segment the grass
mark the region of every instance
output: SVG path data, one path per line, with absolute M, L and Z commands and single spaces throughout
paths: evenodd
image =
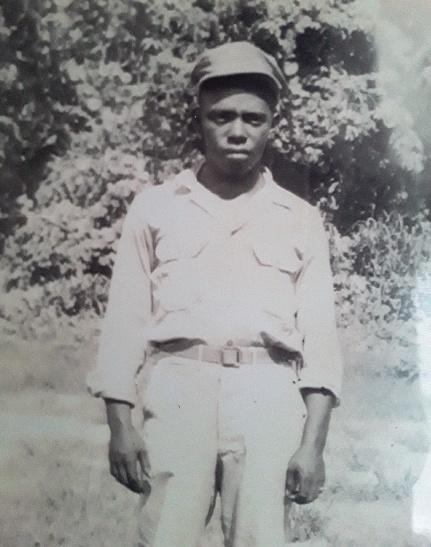
M 132 531 L 135 497 L 114 482 L 107 471 L 106 458 L 107 429 L 104 423 L 102 404 L 86 395 L 83 390 L 85 371 L 94 354 L 94 344 L 78 345 L 6 342 L 2 347 L 2 386 L 0 394 L 0 547 L 115 547 L 126 545 Z M 389 341 L 374 340 L 373 344 L 361 344 L 365 334 L 357 327 L 341 332 L 346 358 L 346 379 L 342 405 L 334 414 L 327 450 L 327 486 L 320 499 L 308 506 L 295 506 L 291 516 L 291 541 L 293 546 L 336 547 L 424 547 L 431 543 L 411 532 L 412 489 L 423 467 L 429 448 L 428 428 L 425 418 L 424 402 L 416 375 L 400 376 L 390 373 L 390 363 L 383 357 L 396 358 L 397 348 Z M 219 525 L 214 518 L 202 543 L 202 547 L 222 547 Z M 416 347 L 411 343 L 410 366 L 415 367 Z

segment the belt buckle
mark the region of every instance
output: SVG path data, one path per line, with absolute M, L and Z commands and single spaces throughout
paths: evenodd
M 240 352 L 239 348 L 237 348 L 230 346 L 221 348 L 221 362 L 223 366 L 234 367 L 239 367 L 240 363 Z

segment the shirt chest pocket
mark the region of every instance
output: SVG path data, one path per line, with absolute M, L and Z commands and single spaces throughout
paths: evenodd
M 183 234 L 170 234 L 162 237 L 155 247 L 155 254 L 159 263 L 161 264 L 173 261 L 178 261 L 184 259 L 188 259 L 197 258 L 208 244 L 208 239 L 201 237 L 201 234 L 191 233 Z
M 288 274 L 292 280 L 295 280 L 300 273 L 303 266 L 303 262 L 300 257 L 294 246 L 283 241 L 283 245 L 279 240 L 275 241 L 258 243 L 253 244 L 253 254 L 255 259 L 259 265 L 272 271 L 277 271 L 282 274 Z
M 256 241 L 252 244 L 253 258 L 256 265 L 254 269 L 255 273 L 255 296 L 259 299 L 262 310 L 273 317 L 278 317 L 283 322 L 297 311 L 297 281 L 303 266 L 303 262 L 295 251 L 295 247 L 281 238 L 271 241 L 268 237 L 266 241 Z
M 157 261 L 157 265 L 152 275 L 153 299 L 157 307 L 166 312 L 190 309 L 202 296 L 202 288 L 201 277 L 195 274 L 201 269 L 197 262 L 210 241 L 199 233 L 185 234 L 183 230 L 181 234 L 171 233 L 160 239 L 155 248 L 155 253 Z

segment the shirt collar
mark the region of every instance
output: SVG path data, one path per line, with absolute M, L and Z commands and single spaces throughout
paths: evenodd
M 197 181 L 197 174 L 204 163 L 204 159 L 197 161 L 191 168 L 181 171 L 175 178 L 176 187 L 175 191 L 177 195 L 182 195 L 186 196 L 197 205 L 205 210 L 207 213 L 212 214 L 214 200 L 210 192 Z M 271 172 L 268 167 L 264 167 L 263 174 L 265 185 L 259 193 L 259 196 L 277 205 L 285 208 L 291 210 L 294 205 L 290 192 L 280 187 L 274 180 Z
M 265 167 L 264 175 L 267 179 L 266 187 L 268 192 L 269 197 L 272 203 L 290 210 L 294 209 L 294 204 L 292 196 L 290 192 L 283 188 L 278 185 L 273 178 L 271 171 Z

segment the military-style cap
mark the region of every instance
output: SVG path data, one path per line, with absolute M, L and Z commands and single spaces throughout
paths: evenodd
M 198 92 L 204 82 L 210 79 L 236 75 L 251 74 L 260 75 L 266 77 L 276 93 L 278 97 L 287 84 L 284 75 L 278 66 L 274 58 L 259 48 L 248 42 L 242 41 L 230 42 L 214 48 L 206 50 L 197 62 L 192 72 L 191 77 L 192 84 L 196 87 Z

